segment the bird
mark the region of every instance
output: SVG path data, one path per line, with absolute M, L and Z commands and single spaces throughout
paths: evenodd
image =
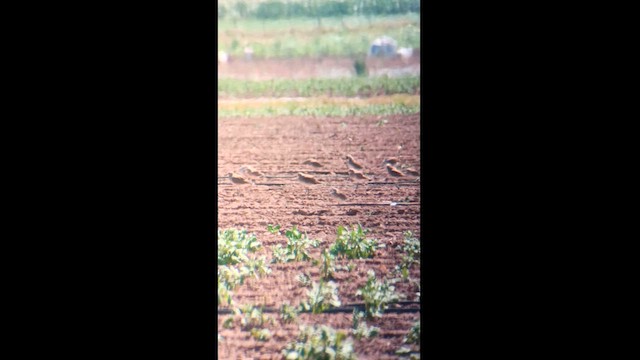
M 240 176 L 236 174 L 230 173 L 226 176 L 229 177 L 232 183 L 240 185 L 250 184 L 253 183 Z
M 322 163 L 321 165 L 317 160 L 313 159 L 309 159 L 305 161 L 304 160 L 303 164 L 312 166 L 317 168 L 322 167 Z
M 355 161 L 351 155 L 346 155 L 346 158 L 348 167 L 349 167 L 356 170 L 362 170 L 363 168 L 363 166 Z
M 393 157 L 389 158 L 387 158 L 383 161 L 382 165 L 390 164 L 393 165 L 397 164 L 400 161 L 397 158 Z
M 386 168 L 389 174 L 393 177 L 404 177 L 404 174 L 389 164 L 388 165 L 387 163 Z
M 243 174 L 247 174 L 251 176 L 260 177 L 265 175 L 260 172 L 255 170 L 252 167 L 248 166 L 242 166 L 239 171 Z
M 332 188 L 331 191 L 331 195 L 335 198 L 341 201 L 344 201 L 348 198 L 344 194 L 339 192 L 336 188 Z
M 297 180 L 305 184 L 319 184 L 318 180 L 313 177 L 313 176 L 306 174 L 302 173 L 298 173 L 298 175 Z
M 416 176 L 420 176 L 419 172 L 415 170 L 412 168 L 407 168 L 403 170 L 409 175 Z
M 350 169 L 349 172 L 349 176 L 354 179 L 361 180 L 370 180 L 370 178 L 366 176 L 361 172 L 353 171 L 355 170 Z

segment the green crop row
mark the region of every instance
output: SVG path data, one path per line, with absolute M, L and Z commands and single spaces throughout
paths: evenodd
M 218 117 L 262 117 L 285 116 L 345 117 L 349 116 L 380 115 L 386 116 L 391 115 L 407 115 L 420 113 L 420 105 L 392 104 L 376 104 L 361 106 L 347 106 L 321 105 L 314 107 L 309 107 L 292 104 L 286 107 L 272 106 L 262 108 L 219 110 Z
M 310 326 L 300 323 L 300 333 L 293 341 L 289 341 L 280 351 L 286 359 L 331 359 L 338 360 L 357 359 L 352 336 L 357 340 L 370 339 L 380 334 L 380 328 L 367 325 L 365 319 L 370 320 L 381 317 L 389 305 L 398 301 L 406 296 L 397 293 L 394 284 L 401 278 L 377 279 L 374 270 L 368 270 L 366 283 L 356 291 L 356 296 L 362 298 L 365 306 L 365 312 L 353 310 L 352 327 L 349 332 L 339 331 L 327 326 Z M 232 265 L 252 263 L 252 258 L 246 255 L 259 251 L 262 247 L 254 234 L 249 234 L 244 230 L 229 229 L 231 230 L 218 230 L 218 262 L 224 264 L 219 266 L 218 285 L 218 297 L 229 298 L 228 305 L 233 305 L 233 314 L 224 320 L 222 326 L 226 329 L 232 329 L 238 326 L 241 331 L 249 333 L 255 340 L 265 342 L 271 340 L 272 336 L 269 326 L 275 325 L 276 319 L 263 313 L 263 307 L 250 304 L 231 304 L 230 290 L 242 283 L 242 278 L 256 271 L 248 271 L 240 277 L 240 281 L 228 281 L 228 276 L 221 276 L 225 280 L 221 283 L 220 268 L 238 272 Z M 287 302 L 283 303 L 280 310 L 280 318 L 283 325 L 297 322 L 299 312 L 322 313 L 328 309 L 341 306 L 338 290 L 338 284 L 329 280 L 330 276 L 323 276 L 319 284 L 310 280 L 302 286 L 307 287 L 307 298 L 297 306 L 292 306 Z M 337 269 L 333 262 L 338 256 L 353 259 L 371 258 L 375 256 L 376 250 L 384 246 L 375 239 L 366 237 L 368 230 L 358 226 L 338 227 L 336 233 L 336 242 L 323 251 L 323 267 L 325 262 L 330 263 L 330 267 Z M 280 245 L 273 248 L 274 256 L 273 262 L 305 261 L 314 260 L 314 266 L 319 264 L 307 254 L 307 247 L 317 247 L 321 241 L 311 239 L 294 226 L 291 230 L 284 231 L 287 240 L 287 256 L 275 256 L 282 249 Z M 396 354 L 419 360 L 420 323 L 419 319 L 406 334 L 403 340 L 404 346 L 397 350 Z M 412 232 L 404 232 L 405 240 L 404 247 L 397 247 L 412 264 L 419 255 L 419 239 L 414 237 Z M 268 225 L 267 230 L 273 234 L 282 234 L 280 225 Z M 218 342 L 224 342 L 224 338 L 218 332 Z M 260 269 L 266 265 L 262 256 Z
M 362 97 L 367 96 L 402 94 L 420 94 L 420 76 L 412 76 L 392 78 L 385 76 L 381 77 L 362 77 L 331 79 L 278 79 L 259 81 L 253 81 L 234 79 L 218 79 L 218 97 L 306 97 L 329 96 L 351 97 L 358 96 Z

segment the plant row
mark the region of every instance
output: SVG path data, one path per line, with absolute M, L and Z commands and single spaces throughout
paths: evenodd
M 218 96 L 223 97 L 313 97 L 324 96 L 353 97 L 358 96 L 362 97 L 399 94 L 420 94 L 420 76 L 394 77 L 361 77 L 330 79 L 279 79 L 259 81 L 254 81 L 234 79 L 218 79 Z
M 408 115 L 420 113 L 420 105 L 394 104 L 349 105 L 320 105 L 309 107 L 299 104 L 294 103 L 286 105 L 277 105 L 254 108 L 238 108 L 226 109 L 220 108 L 218 111 L 218 117 L 263 117 L 286 116 L 337 117 L 376 115 L 386 116 L 395 115 Z
M 268 225 L 267 230 L 273 234 L 284 235 L 287 239 L 286 246 L 278 244 L 271 248 L 273 256 L 270 263 L 281 263 L 301 261 L 309 261 L 321 268 L 321 282 L 312 282 L 310 275 L 300 274 L 298 278 L 300 286 L 307 287 L 307 299 L 296 306 L 285 303 L 281 305 L 280 318 L 282 323 L 295 322 L 300 312 L 307 311 L 318 314 L 332 307 L 341 306 L 337 285 L 331 279 L 336 271 L 353 269 L 352 263 L 343 268 L 335 264 L 336 258 L 351 259 L 373 258 L 377 250 L 385 247 L 376 240 L 366 236 L 367 232 L 359 224 L 351 229 L 339 226 L 336 232 L 336 241 L 322 251 L 319 259 L 314 259 L 310 253 L 310 249 L 319 247 L 322 241 L 312 239 L 295 227 L 282 233 L 279 225 Z M 218 230 L 218 302 L 232 305 L 231 290 L 240 285 L 247 276 L 265 276 L 271 272 L 264 257 L 257 258 L 251 255 L 262 248 L 254 235 L 249 235 L 245 230 Z M 311 327 L 302 324 L 296 340 L 287 344 L 282 352 L 286 359 L 355 359 L 352 341 L 347 340 L 347 334 L 325 326 Z M 380 318 L 389 304 L 399 300 L 400 296 L 395 293 L 394 283 L 401 279 L 395 279 L 379 281 L 370 269 L 365 285 L 355 293 L 364 299 L 365 312 L 354 311 L 351 335 L 358 339 L 375 337 L 379 332 L 379 328 L 367 326 L 365 319 Z M 275 319 L 264 314 L 261 307 L 248 304 L 234 308 L 234 314 L 223 321 L 223 328 L 232 328 L 239 324 L 241 330 L 250 332 L 251 336 L 260 341 L 268 341 L 272 337 L 267 325 L 274 324 Z M 408 269 L 415 264 L 419 265 L 420 241 L 410 232 L 405 232 L 404 243 L 396 248 L 403 251 L 403 259 L 393 272 L 408 278 Z M 417 343 L 419 336 L 419 320 L 403 340 L 407 344 Z M 404 346 L 396 353 L 419 358 L 411 348 Z M 229 277 L 229 272 L 237 275 Z

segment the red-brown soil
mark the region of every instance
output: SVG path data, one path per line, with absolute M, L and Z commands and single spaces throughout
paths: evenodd
M 410 230 L 420 238 L 420 180 L 415 175 L 392 179 L 382 165 L 383 159 L 394 156 L 400 160 L 399 169 L 403 163 L 420 172 L 420 114 L 403 116 L 369 116 L 346 118 L 279 117 L 275 118 L 222 118 L 218 120 L 218 223 L 220 229 L 237 228 L 254 232 L 264 249 L 257 253 L 271 259 L 271 247 L 279 243 L 285 246 L 287 238 L 267 232 L 267 224 L 277 224 L 288 230 L 294 225 L 312 238 L 323 240 L 320 247 L 311 252 L 317 258 L 321 250 L 333 244 L 337 226 L 361 224 L 370 231 L 369 236 L 377 239 L 386 246 L 372 259 L 351 260 L 356 266 L 352 272 L 342 271 L 336 273 L 335 278 L 343 305 L 363 302 L 355 293 L 365 283 L 367 270 L 373 269 L 379 279 L 393 277 L 391 272 L 403 255 L 395 248 L 402 243 L 404 231 Z M 352 315 L 343 313 L 314 315 L 302 313 L 295 324 L 282 324 L 278 313 L 274 313 L 275 323 L 268 326 L 274 338 L 264 343 L 253 339 L 248 331 L 241 331 L 238 326 L 226 330 L 221 325 L 228 315 L 218 315 L 218 331 L 224 339 L 219 345 L 219 359 L 282 359 L 281 349 L 296 337 L 299 324 L 327 324 L 346 332 L 350 332 Z M 259 280 L 250 279 L 232 293 L 235 305 L 252 304 L 278 308 L 285 302 L 295 305 L 306 299 L 306 289 L 300 286 L 296 278 L 300 273 L 308 272 L 314 281 L 319 281 L 319 268 L 306 261 L 284 264 L 270 264 L 273 273 Z M 397 359 L 396 350 L 403 346 L 402 339 L 421 315 L 417 313 L 385 313 L 381 319 L 366 322 L 381 328 L 381 334 L 371 340 L 354 341 L 354 347 L 359 359 Z M 254 178 L 255 185 L 236 185 L 222 176 L 231 172 L 238 173 L 241 166 L 250 166 L 266 175 Z M 354 181 L 348 178 L 344 156 L 350 154 L 363 165 L 369 180 Z M 409 282 L 398 282 L 395 289 L 409 301 L 417 300 L 418 286 Z M 299 171 L 315 176 L 321 183 L 306 186 L 295 179 Z M 335 188 L 349 197 L 343 203 L 331 196 L 330 189 Z M 302 163 L 311 157 L 322 163 L 323 168 L 315 168 Z M 420 268 L 413 267 L 410 278 L 420 281 Z M 337 265 L 347 265 L 349 260 L 338 260 Z M 381 119 L 389 120 L 384 126 L 377 126 Z

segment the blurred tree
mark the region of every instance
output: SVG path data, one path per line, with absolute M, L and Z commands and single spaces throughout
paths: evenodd
M 227 11 L 225 6 L 223 5 L 218 5 L 218 19 L 223 19 L 226 15 Z
M 234 6 L 234 8 L 238 15 L 242 18 L 246 18 L 248 14 L 248 7 L 246 3 L 244 1 L 240 0 Z
M 286 16 L 290 18 L 301 17 L 307 16 L 308 14 L 307 10 L 303 4 L 298 2 L 291 2 L 286 4 Z
M 277 19 L 282 17 L 285 13 L 285 4 L 279 1 L 274 0 L 265 2 L 259 4 L 256 9 L 256 17 L 260 19 Z

